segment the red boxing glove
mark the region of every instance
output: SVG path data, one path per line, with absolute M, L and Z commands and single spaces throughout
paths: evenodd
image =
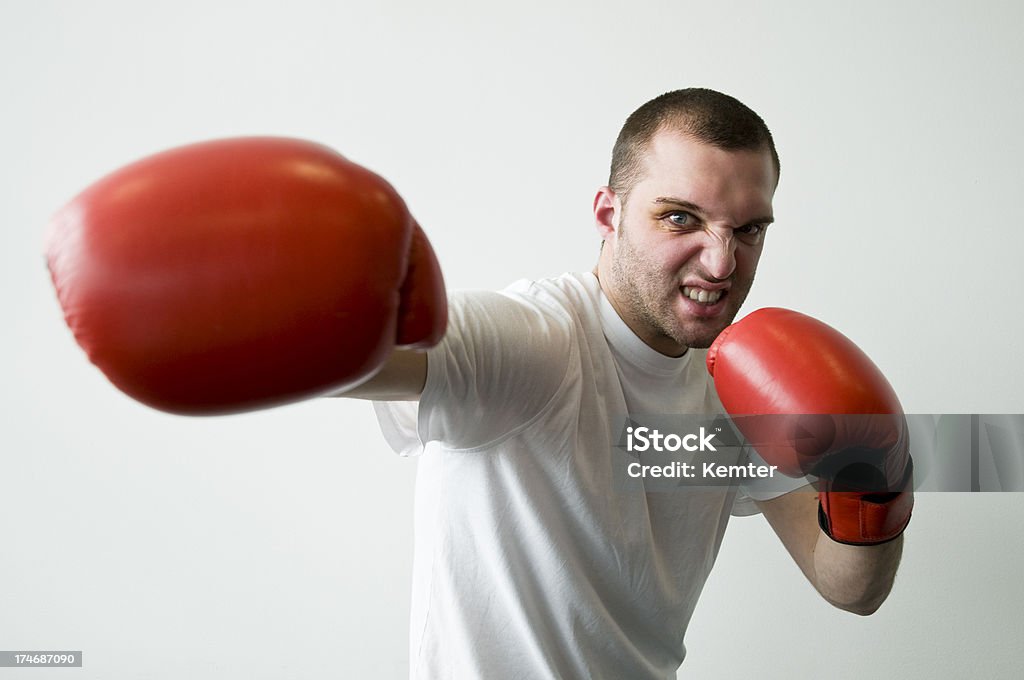
M 422 348 L 437 343 L 443 335 L 448 315 L 441 271 L 428 241 L 393 188 L 383 179 L 325 147 L 305 141 L 279 138 L 240 138 L 194 144 L 150 156 L 113 173 L 90 186 L 55 215 L 47 238 L 47 261 L 67 323 L 90 358 L 123 392 L 153 407 L 180 414 L 216 414 L 262 408 L 333 392 L 359 383 L 376 372 L 396 346 Z
M 759 309 L 723 331 L 708 351 L 707 364 L 721 401 L 738 427 L 766 461 L 790 476 L 814 475 L 819 478 L 819 520 L 822 530 L 837 542 L 864 545 L 882 543 L 900 535 L 909 522 L 913 504 L 912 469 L 905 418 L 897 396 L 881 372 L 858 347 L 834 328 L 800 313 L 778 308 Z

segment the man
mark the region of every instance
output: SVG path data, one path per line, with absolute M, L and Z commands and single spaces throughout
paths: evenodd
M 910 465 L 898 399 L 876 367 L 847 340 L 824 324 L 787 310 L 760 310 L 732 325 L 753 281 L 772 212 L 780 165 L 770 133 L 758 115 L 726 94 L 696 89 L 668 93 L 644 105 L 628 119 L 614 147 L 610 183 L 598 191 L 593 209 L 602 244 L 596 270 L 515 285 L 502 292 L 456 293 L 446 307 L 442 279 L 426 237 L 390 184 L 322 146 L 296 140 L 254 138 L 216 141 L 166 151 L 124 168 L 93 184 L 56 215 L 49 240 L 48 264 L 69 324 L 90 357 L 120 389 L 149 405 L 176 413 L 207 414 L 258 408 L 328 393 L 373 400 L 385 437 L 397 451 L 423 454 L 418 472 L 410 669 L 414 678 L 670 678 L 684 658 L 683 636 L 731 515 L 762 511 L 808 579 L 829 603 L 865 615 L 883 602 L 892 584 L 912 503 Z M 653 477 L 629 473 L 639 461 L 620 445 L 626 419 L 664 414 L 721 414 L 727 411 L 756 450 L 716 446 L 704 430 L 692 446 L 711 449 L 726 470 L 777 468 L 794 478 L 768 487 L 757 475 L 726 484 L 684 485 L 666 493 Z M 742 414 L 797 414 L 800 439 L 772 430 L 774 421 L 739 419 Z M 882 427 L 834 418 L 831 414 L 883 414 Z M 822 480 L 821 494 L 794 492 L 806 471 Z M 868 452 L 875 465 L 850 464 L 848 451 Z
M 724 487 L 653 493 L 616 486 L 615 438 L 621 414 L 718 413 L 723 411 L 704 369 L 704 351 L 735 318 L 752 284 L 772 211 L 780 168 L 771 135 L 759 117 L 735 99 L 710 90 L 671 91 L 645 104 L 628 119 L 615 146 L 609 185 L 598 190 L 593 211 L 603 246 L 594 272 L 517 285 L 501 293 L 471 293 L 452 296 L 448 334 L 427 354 L 398 352 L 376 377 L 346 395 L 373 399 L 387 440 L 400 453 L 423 453 L 418 474 L 411 649 L 412 677 L 671 678 L 685 655 L 682 636 L 714 560 L 730 515 L 762 511 L 808 580 L 833 605 L 860 614 L 872 614 L 888 594 L 901 555 L 902 538 L 868 546 L 834 542 L 819 527 L 817 494 Z

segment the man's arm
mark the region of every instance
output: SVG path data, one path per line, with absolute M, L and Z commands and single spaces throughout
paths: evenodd
M 395 350 L 382 367 L 372 378 L 352 388 L 328 395 L 332 397 L 345 397 L 377 401 L 415 401 L 419 399 L 425 385 L 427 374 L 427 352 L 408 350 Z
M 875 545 L 846 545 L 832 540 L 819 528 L 818 515 L 819 495 L 810 485 L 774 499 L 755 502 L 805 576 L 826 601 L 843 610 L 865 616 L 874 613 L 886 599 L 892 587 L 902 553 L 903 539 L 901 535 L 890 541 Z
M 898 398 L 880 370 L 852 341 L 822 322 L 789 310 L 769 308 L 755 311 L 720 334 L 708 352 L 707 363 L 723 406 L 763 459 L 790 477 L 816 476 L 818 493 L 799 490 L 759 505 L 767 519 L 805 575 L 824 598 L 839 608 L 864 615 L 875 612 L 891 589 L 902 551 L 901 535 L 910 520 L 913 503 L 913 470 L 906 424 Z

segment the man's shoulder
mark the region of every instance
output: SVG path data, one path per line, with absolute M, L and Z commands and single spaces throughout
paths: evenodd
M 597 309 L 599 303 L 600 287 L 596 277 L 591 273 L 568 272 L 555 277 L 539 279 L 522 279 L 513 283 L 500 292 L 505 295 L 528 302 L 544 306 L 553 311 L 567 313 L 588 315 Z
M 582 320 L 588 318 L 594 306 L 595 290 L 600 291 L 593 274 L 566 273 L 560 276 L 541 279 L 521 279 L 500 290 L 465 289 L 453 291 L 449 297 L 449 330 L 483 336 L 489 333 L 497 334 L 495 339 L 504 343 L 521 341 L 531 337 L 543 337 L 553 341 L 557 335 L 562 342 L 574 335 Z M 593 282 L 587 281 L 587 276 L 593 278 Z
M 486 347 L 496 355 L 530 353 L 538 363 L 541 354 L 555 354 L 564 362 L 567 356 L 576 353 L 568 349 L 593 336 L 600 336 L 600 287 L 594 274 L 567 273 L 553 278 L 517 281 L 501 290 L 459 290 L 452 293 L 449 308 L 448 345 L 459 339 L 476 347 Z

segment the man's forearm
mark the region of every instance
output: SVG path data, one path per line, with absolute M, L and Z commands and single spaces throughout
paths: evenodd
M 903 542 L 902 535 L 890 541 L 876 545 L 848 545 L 834 541 L 821 530 L 818 519 L 818 494 L 809 486 L 767 501 L 757 502 L 758 506 L 806 578 L 827 601 L 837 607 L 862 615 L 872 614 L 888 596 L 901 558 Z
M 820 531 L 814 550 L 812 582 L 821 595 L 836 607 L 861 615 L 873 614 L 886 599 L 892 587 L 902 554 L 903 540 L 902 535 L 890 541 L 877 545 L 857 546 L 838 543 Z

